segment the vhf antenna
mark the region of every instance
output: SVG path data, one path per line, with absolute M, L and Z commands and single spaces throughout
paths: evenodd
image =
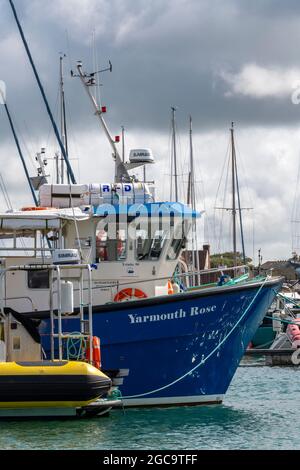
M 111 61 L 109 59 L 109 65 L 108 67 L 95 72 L 89 73 L 90 74 L 84 73 L 83 76 L 86 80 L 86 85 L 89 86 L 95 86 L 96 84 L 95 75 L 103 73 L 109 71 L 111 74 L 112 70 L 113 70 Z M 72 78 L 77 77 L 81 78 L 82 77 L 78 74 L 75 74 L 72 69 L 71 72 L 71 76 Z

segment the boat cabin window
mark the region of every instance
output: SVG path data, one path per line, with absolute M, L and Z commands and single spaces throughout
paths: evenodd
M 166 240 L 167 236 L 167 232 L 165 230 L 161 229 L 154 230 L 151 235 L 151 227 L 147 228 L 149 229 L 142 228 L 139 224 L 136 229 L 136 256 L 138 260 L 158 260 L 164 247 Z
M 31 289 L 49 289 L 49 271 L 47 270 L 30 270 L 27 272 L 28 280 L 28 288 Z
M 107 224 L 103 229 L 103 225 L 101 222 L 97 225 L 96 232 L 96 262 L 111 261 L 122 261 L 126 259 L 127 253 L 126 230 L 122 228 L 117 223 L 115 234 L 110 234 L 108 228 Z
M 173 237 L 172 241 L 167 253 L 167 260 L 176 260 L 179 256 L 186 243 L 186 239 L 184 221 L 182 225 L 180 224 L 176 226 L 175 233 Z

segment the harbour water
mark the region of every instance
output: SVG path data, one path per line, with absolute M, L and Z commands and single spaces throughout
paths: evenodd
M 297 423 L 300 418 L 300 409 L 298 405 L 300 397 L 300 372 L 299 368 L 239 367 L 222 406 L 169 408 L 165 409 L 152 409 L 126 410 L 124 415 L 121 411 L 115 411 L 107 418 L 76 421 L 64 420 L 44 421 L 0 421 L 0 449 L 57 450 L 73 449 L 84 450 L 127 450 L 144 449 L 148 450 L 223 449 L 300 449 L 299 433 Z

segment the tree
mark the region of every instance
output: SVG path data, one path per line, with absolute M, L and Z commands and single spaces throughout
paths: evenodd
M 232 267 L 236 264 L 236 265 L 244 265 L 244 262 L 243 258 L 242 253 L 238 252 L 236 254 L 236 263 L 235 262 L 235 257 L 233 252 L 226 252 L 224 253 L 214 254 L 210 256 L 211 262 L 211 267 L 214 268 L 218 268 L 221 266 Z M 246 257 L 246 262 L 245 264 L 250 264 L 252 263 L 252 259 L 248 257 Z

